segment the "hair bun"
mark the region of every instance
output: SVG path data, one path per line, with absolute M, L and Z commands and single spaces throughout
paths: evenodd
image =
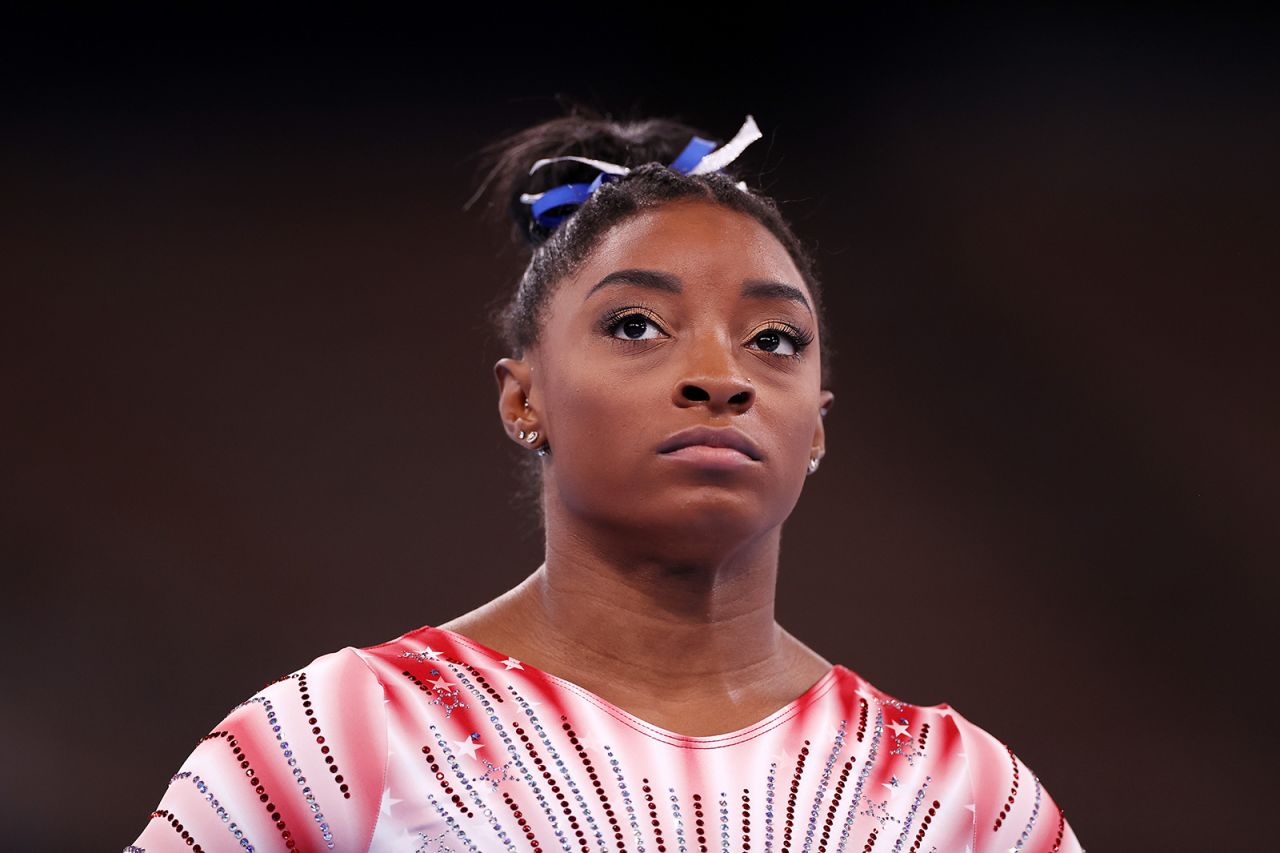
M 600 173 L 597 168 L 575 161 L 562 161 L 549 164 L 530 174 L 530 169 L 538 160 L 569 155 L 610 162 L 633 168 L 652 162 L 665 165 L 677 157 L 693 136 L 711 137 L 679 120 L 664 118 L 618 120 L 581 105 L 573 104 L 568 115 L 547 120 L 486 145 L 480 152 L 481 168 L 486 174 L 481 186 L 464 208 L 469 208 L 486 190 L 501 203 L 487 202 L 484 208 L 496 219 L 505 218 L 511 223 L 514 240 L 537 247 L 555 231 L 536 222 L 530 205 L 520 200 L 523 194 L 537 194 L 567 183 L 593 181 Z

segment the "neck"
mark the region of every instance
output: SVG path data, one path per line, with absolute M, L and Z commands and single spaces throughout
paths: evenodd
M 774 619 L 780 527 L 716 556 L 696 552 L 697 537 L 686 554 L 648 553 L 634 542 L 615 548 L 603 547 L 589 537 L 548 535 L 546 561 L 504 597 L 503 613 L 513 631 L 547 664 L 540 668 L 573 673 L 585 681 L 627 683 L 638 694 L 661 694 L 669 702 L 684 696 L 706 697 L 710 685 L 732 695 L 795 661 L 798 644 Z M 673 539 L 658 537 L 667 546 Z

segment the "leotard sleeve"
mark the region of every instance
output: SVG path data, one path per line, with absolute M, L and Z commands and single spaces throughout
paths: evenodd
M 1023 853 L 1085 853 L 1066 817 L 1039 778 L 1014 752 L 1010 747 L 951 708 L 950 712 L 959 728 L 973 786 L 975 824 L 974 853 L 1008 853 L 1011 849 Z
M 301 669 L 274 681 L 231 710 L 210 732 L 201 737 L 168 785 L 138 838 L 124 850 L 152 853 L 237 853 L 279 851 L 367 851 L 381 807 L 388 752 L 385 698 L 381 682 L 356 648 L 348 647 L 319 657 Z

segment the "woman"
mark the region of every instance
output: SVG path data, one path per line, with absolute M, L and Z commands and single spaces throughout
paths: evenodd
M 772 203 L 723 170 L 760 133 L 749 116 L 736 137 L 720 148 L 676 121 L 621 123 L 575 113 L 531 128 L 495 146 L 490 182 L 511 205 L 533 254 L 515 295 L 496 318 L 513 355 L 495 364 L 502 427 L 524 451 L 546 534 L 545 561 L 517 587 L 449 623 L 418 628 L 379 646 L 327 653 L 239 705 L 190 753 L 132 850 L 796 850 L 1079 851 L 1075 835 L 1036 776 L 1008 747 L 945 704 L 918 707 L 896 699 L 801 643 L 773 619 L 781 529 L 826 450 L 823 418 L 832 406 L 821 295 L 810 258 Z

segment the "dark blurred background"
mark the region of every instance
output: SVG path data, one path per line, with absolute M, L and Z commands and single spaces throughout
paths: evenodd
M 344 645 L 366 646 L 460 615 L 521 581 L 543 558 L 533 510 L 512 499 L 518 453 L 499 426 L 492 364 L 504 354 L 483 319 L 486 305 L 511 287 L 524 265 L 505 233 L 463 206 L 479 186 L 474 152 L 492 139 L 561 113 L 566 97 L 615 114 L 675 115 L 727 141 L 750 112 L 766 135 L 742 156 L 749 183 L 774 195 L 819 259 L 836 349 L 827 456 L 785 529 L 778 618 L 812 647 L 909 703 L 946 702 L 1014 748 L 1038 774 L 1090 850 L 1259 849 L 1277 740 L 1263 711 L 1277 589 L 1280 406 L 1275 389 L 1280 122 L 1275 34 L 1258 11 L 1186 4 L 1159 9 L 1059 4 L 1037 8 L 904 6 L 839 15 L 635 10 L 613 21 L 542 5 L 515 22 L 488 8 L 467 22 L 383 12 L 360 18 L 48 13 L 13 17 L 3 29 L 1 386 L 4 736 L 0 800 L 6 849 L 117 850 L 133 840 L 196 740 L 263 684 Z

